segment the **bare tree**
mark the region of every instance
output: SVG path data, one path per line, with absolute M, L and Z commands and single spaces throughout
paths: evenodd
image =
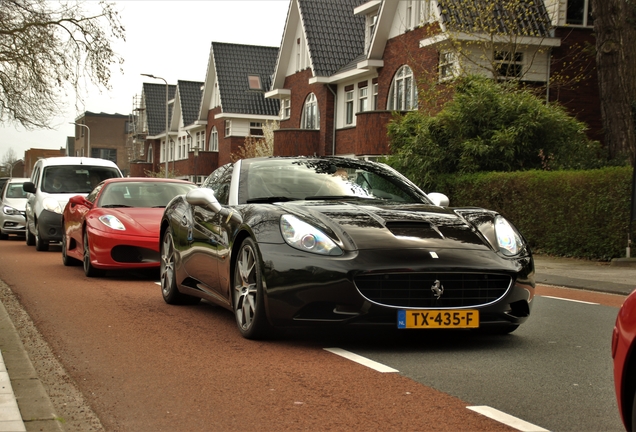
M 596 56 L 601 104 L 601 110 L 605 134 L 605 143 L 608 148 L 612 158 L 623 155 L 628 157 L 633 167 L 636 165 L 636 135 L 633 110 L 636 106 L 636 77 L 634 73 L 636 66 L 636 4 L 631 0 L 592 0 L 592 12 L 594 19 L 594 29 L 596 36 Z
M 5 153 L 2 158 L 1 162 L 0 171 L 4 175 L 8 175 L 11 173 L 13 164 L 18 160 L 17 156 L 13 148 L 11 146 Z
M 102 2 L 90 4 L 90 9 L 97 12 L 91 13 L 84 8 L 88 3 L 72 1 L 24 0 L 0 0 L 0 123 L 19 124 L 28 129 L 48 128 L 53 117 L 60 112 L 60 100 L 71 85 L 78 96 L 87 82 L 110 90 L 111 65 L 123 63 L 123 59 L 114 52 L 111 43 L 118 39 L 125 40 L 125 31 L 113 4 Z

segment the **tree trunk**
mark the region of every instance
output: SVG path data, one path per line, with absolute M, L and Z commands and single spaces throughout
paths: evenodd
M 627 156 L 633 167 L 636 163 L 636 135 L 634 119 L 632 112 L 632 104 L 636 104 L 636 7 L 631 0 L 591 0 L 594 21 L 594 29 L 596 36 L 596 57 L 601 105 L 601 111 L 604 128 L 606 145 L 612 158 L 622 155 Z

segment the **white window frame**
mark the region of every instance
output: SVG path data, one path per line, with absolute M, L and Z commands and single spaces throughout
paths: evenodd
M 439 71 L 439 81 L 446 81 L 455 78 L 458 74 L 458 57 L 456 53 L 452 51 L 441 51 L 439 55 L 439 63 L 438 67 Z
M 303 112 L 301 122 L 301 128 L 305 129 L 320 130 L 320 112 L 317 99 L 314 93 L 310 93 L 307 97 L 303 106 Z
M 162 140 L 161 142 L 160 149 L 160 163 L 164 163 L 165 162 L 167 158 L 166 147 L 166 140 Z
M 219 151 L 218 146 L 218 132 L 216 126 L 213 126 L 210 133 L 209 150 L 212 151 L 217 152 Z
M 493 51 L 493 57 L 494 63 L 497 67 L 498 79 L 517 79 L 522 77 L 524 72 L 524 52 L 513 52 L 502 50 Z M 518 68 L 518 73 L 511 75 L 507 73 L 505 74 L 500 74 L 499 69 L 505 67 L 503 66 Z
M 582 23 L 573 23 L 568 20 L 568 8 L 571 0 L 566 0 L 566 6 L 565 15 L 566 25 L 571 26 L 593 26 L 593 20 L 591 24 L 589 19 L 591 14 L 591 0 L 583 0 L 583 18 Z
M 395 111 L 405 111 L 416 110 L 418 106 L 417 93 L 417 89 L 412 69 L 407 65 L 402 65 L 396 72 L 392 81 L 389 93 L 388 104 L 388 110 Z
M 285 99 L 281 99 L 281 109 L 280 116 L 282 120 L 285 120 L 290 118 L 291 114 L 291 99 L 289 98 L 283 98 Z
M 232 120 L 225 120 L 225 137 L 230 137 L 232 132 Z
M 379 87 L 378 83 L 372 83 L 372 104 L 373 110 L 377 110 L 378 108 L 378 95 Z
M 371 44 L 371 43 L 377 23 L 378 16 L 378 12 L 376 11 L 366 16 L 365 37 L 365 52 L 367 52 Z
M 349 126 L 354 124 L 354 116 L 355 112 L 354 105 L 354 89 L 345 92 L 345 125 Z
M 368 85 L 364 87 L 359 87 L 358 90 L 358 108 L 359 112 L 369 111 Z

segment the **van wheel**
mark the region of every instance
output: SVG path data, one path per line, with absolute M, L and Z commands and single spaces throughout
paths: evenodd
M 27 218 L 25 237 L 27 246 L 31 246 L 35 245 L 35 237 L 31 232 L 29 228 L 28 220 Z
M 36 250 L 39 251 L 48 251 L 49 247 L 49 243 L 41 238 L 39 231 L 39 226 L 36 222 L 35 227 L 35 242 Z

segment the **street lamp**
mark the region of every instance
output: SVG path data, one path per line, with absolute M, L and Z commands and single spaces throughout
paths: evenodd
M 169 99 L 169 89 L 168 82 L 163 78 L 155 76 L 151 74 L 140 74 L 153 79 L 159 79 L 164 81 L 166 87 L 165 96 L 165 177 L 168 178 L 168 166 L 169 144 L 169 138 L 168 133 L 169 129 L 168 125 L 169 117 L 168 101 Z
M 83 127 L 87 129 L 87 149 L 88 157 L 91 157 L 91 153 L 90 134 L 90 129 L 87 125 L 79 123 L 71 122 L 68 124 L 72 124 Z

